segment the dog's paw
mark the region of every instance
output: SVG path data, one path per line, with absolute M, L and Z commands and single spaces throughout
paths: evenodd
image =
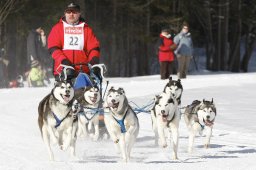
M 117 139 L 113 142 L 117 144 L 118 142 L 119 144 L 119 139 Z
M 60 148 L 61 150 L 66 151 L 68 147 L 68 145 L 61 145 Z
M 165 143 L 161 146 L 164 148 L 168 147 L 167 146 L 167 143 Z

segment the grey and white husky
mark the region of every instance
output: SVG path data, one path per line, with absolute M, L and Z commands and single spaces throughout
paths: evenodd
M 99 137 L 99 106 L 101 97 L 99 89 L 97 87 L 87 86 L 89 87 L 79 89 L 75 91 L 75 96 L 77 100 L 80 104 L 83 107 L 81 111 L 78 115 L 78 130 L 77 132 L 78 136 L 83 136 L 81 135 L 87 136 L 89 135 L 95 141 L 97 141 Z M 94 125 L 94 133 L 90 133 L 88 132 L 92 132 L 92 128 Z
M 172 143 L 173 149 L 172 158 L 174 159 L 178 159 L 177 154 L 178 146 L 179 134 L 178 127 L 179 129 L 180 115 L 180 111 L 178 107 L 178 103 L 176 99 L 172 98 L 169 94 L 163 93 L 160 95 L 155 97 L 155 104 L 152 110 L 151 111 L 151 115 L 153 130 L 155 134 L 155 142 L 156 146 L 158 144 L 163 147 L 167 147 L 166 136 L 166 132 L 169 139 L 171 138 L 172 135 Z
M 134 144 L 139 132 L 139 122 L 136 114 L 129 105 L 123 89 L 121 88 L 116 89 L 112 86 L 111 88 L 108 92 L 104 103 L 105 111 L 104 121 L 110 136 L 113 141 L 117 147 L 121 152 L 122 156 L 124 162 L 127 162 L 130 158 L 130 154 L 133 144 Z
M 76 159 L 75 152 L 76 135 L 77 125 L 77 114 L 79 105 L 77 101 L 73 100 L 74 94 L 74 90 L 71 83 L 64 81 L 60 82 L 57 82 L 51 93 L 46 96 L 40 103 L 38 107 L 38 114 L 39 112 L 38 122 L 41 133 L 43 140 L 46 145 L 49 155 L 49 160 L 54 160 L 54 156 L 50 146 L 52 141 L 53 144 L 58 144 L 61 150 L 65 150 L 69 148 L 72 158 Z
M 214 123 L 216 115 L 216 108 L 212 98 L 212 101 L 208 101 L 204 100 L 202 101 L 196 100 L 191 103 L 193 104 L 188 105 L 185 109 L 184 115 L 184 119 L 189 130 L 189 141 L 188 152 L 191 153 L 193 149 L 194 140 L 197 133 L 203 134 L 203 131 L 206 131 L 206 135 L 205 144 L 204 143 L 205 148 L 208 148 L 210 143 L 210 139 L 212 134 L 212 130 Z
M 181 103 L 181 98 L 183 90 L 183 85 L 182 87 L 181 80 L 179 79 L 177 80 L 173 80 L 172 77 L 169 77 L 169 81 L 165 86 L 163 92 L 170 95 L 170 96 L 178 101 L 178 105 L 182 104 Z

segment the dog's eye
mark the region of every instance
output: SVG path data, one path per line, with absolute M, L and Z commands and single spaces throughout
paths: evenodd
M 61 85 L 61 89 L 64 89 L 66 87 L 62 86 Z
M 112 95 L 109 95 L 109 97 L 112 97 Z
M 164 105 L 167 106 L 169 104 Z

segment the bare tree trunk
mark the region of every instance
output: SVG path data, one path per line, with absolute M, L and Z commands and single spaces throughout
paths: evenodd
M 254 27 L 255 28 L 250 28 L 246 31 L 245 48 L 245 53 L 242 59 L 242 62 L 240 67 L 243 72 L 248 72 L 248 67 L 249 61 L 251 57 L 253 50 L 254 45 L 256 38 L 256 28 Z
M 239 72 L 240 70 L 240 49 L 241 31 L 241 0 L 237 0 L 233 2 L 235 6 L 236 10 L 236 19 L 234 23 L 233 24 L 232 35 L 233 39 L 231 42 L 231 46 L 230 51 L 231 51 L 230 55 L 229 66 L 229 70 L 233 72 Z

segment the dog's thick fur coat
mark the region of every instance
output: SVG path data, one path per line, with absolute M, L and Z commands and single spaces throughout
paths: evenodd
M 99 89 L 96 87 L 87 86 L 89 87 L 79 89 L 75 91 L 75 97 L 82 107 L 81 111 L 78 115 L 78 130 L 77 132 L 78 136 L 83 136 L 81 135 L 87 136 L 89 135 L 95 141 L 97 141 L 99 137 L 99 111 L 98 106 L 99 108 L 100 100 L 101 98 Z M 94 133 L 89 134 L 90 131 L 92 131 L 92 126 L 94 126 Z
M 130 154 L 133 144 L 134 144 L 139 132 L 139 122 L 136 114 L 129 105 L 123 89 L 121 88 L 115 89 L 112 87 L 108 92 L 106 99 L 104 103 L 105 111 L 105 115 L 104 120 L 108 131 L 111 138 L 114 142 L 117 147 L 121 152 L 122 156 L 124 162 L 127 162 L 130 158 Z
M 169 81 L 164 88 L 163 92 L 170 95 L 170 97 L 171 97 L 177 100 L 179 106 L 181 103 L 181 99 L 183 91 L 183 87 L 181 83 L 181 80 L 180 79 L 176 80 L 173 80 L 172 77 L 169 77 Z
M 177 100 L 173 98 L 168 94 L 164 93 L 160 94 L 162 95 L 156 96 L 155 100 L 155 104 L 152 110 L 151 111 L 151 115 L 153 130 L 155 134 L 155 144 L 158 145 L 158 144 L 163 147 L 167 147 L 166 137 L 165 132 L 166 131 L 169 139 L 170 139 L 172 135 L 172 145 L 173 149 L 172 158 L 174 159 L 178 159 L 177 154 L 178 147 L 179 133 L 178 129 L 179 127 L 180 117 L 180 113 Z
M 216 108 L 212 98 L 212 101 L 208 101 L 204 100 L 202 101 L 196 100 L 191 103 L 193 104 L 188 105 L 185 109 L 184 115 L 184 119 L 189 130 L 189 142 L 188 151 L 190 154 L 193 150 L 193 146 L 195 137 L 197 133 L 203 134 L 201 133 L 206 130 L 206 134 L 205 145 L 204 143 L 205 148 L 208 148 L 210 143 L 210 139 L 212 134 L 212 130 L 214 122 L 216 115 Z
M 69 148 L 71 156 L 76 159 L 75 152 L 76 135 L 77 125 L 77 117 L 78 105 L 77 101 L 73 101 L 74 93 L 73 88 L 70 83 L 66 82 L 57 82 L 51 93 L 46 96 L 40 103 L 38 107 L 38 114 L 39 112 L 38 122 L 41 133 L 43 140 L 46 145 L 49 155 L 49 160 L 54 160 L 54 156 L 50 146 L 51 142 L 54 144 L 58 144 L 61 150 L 65 150 Z

